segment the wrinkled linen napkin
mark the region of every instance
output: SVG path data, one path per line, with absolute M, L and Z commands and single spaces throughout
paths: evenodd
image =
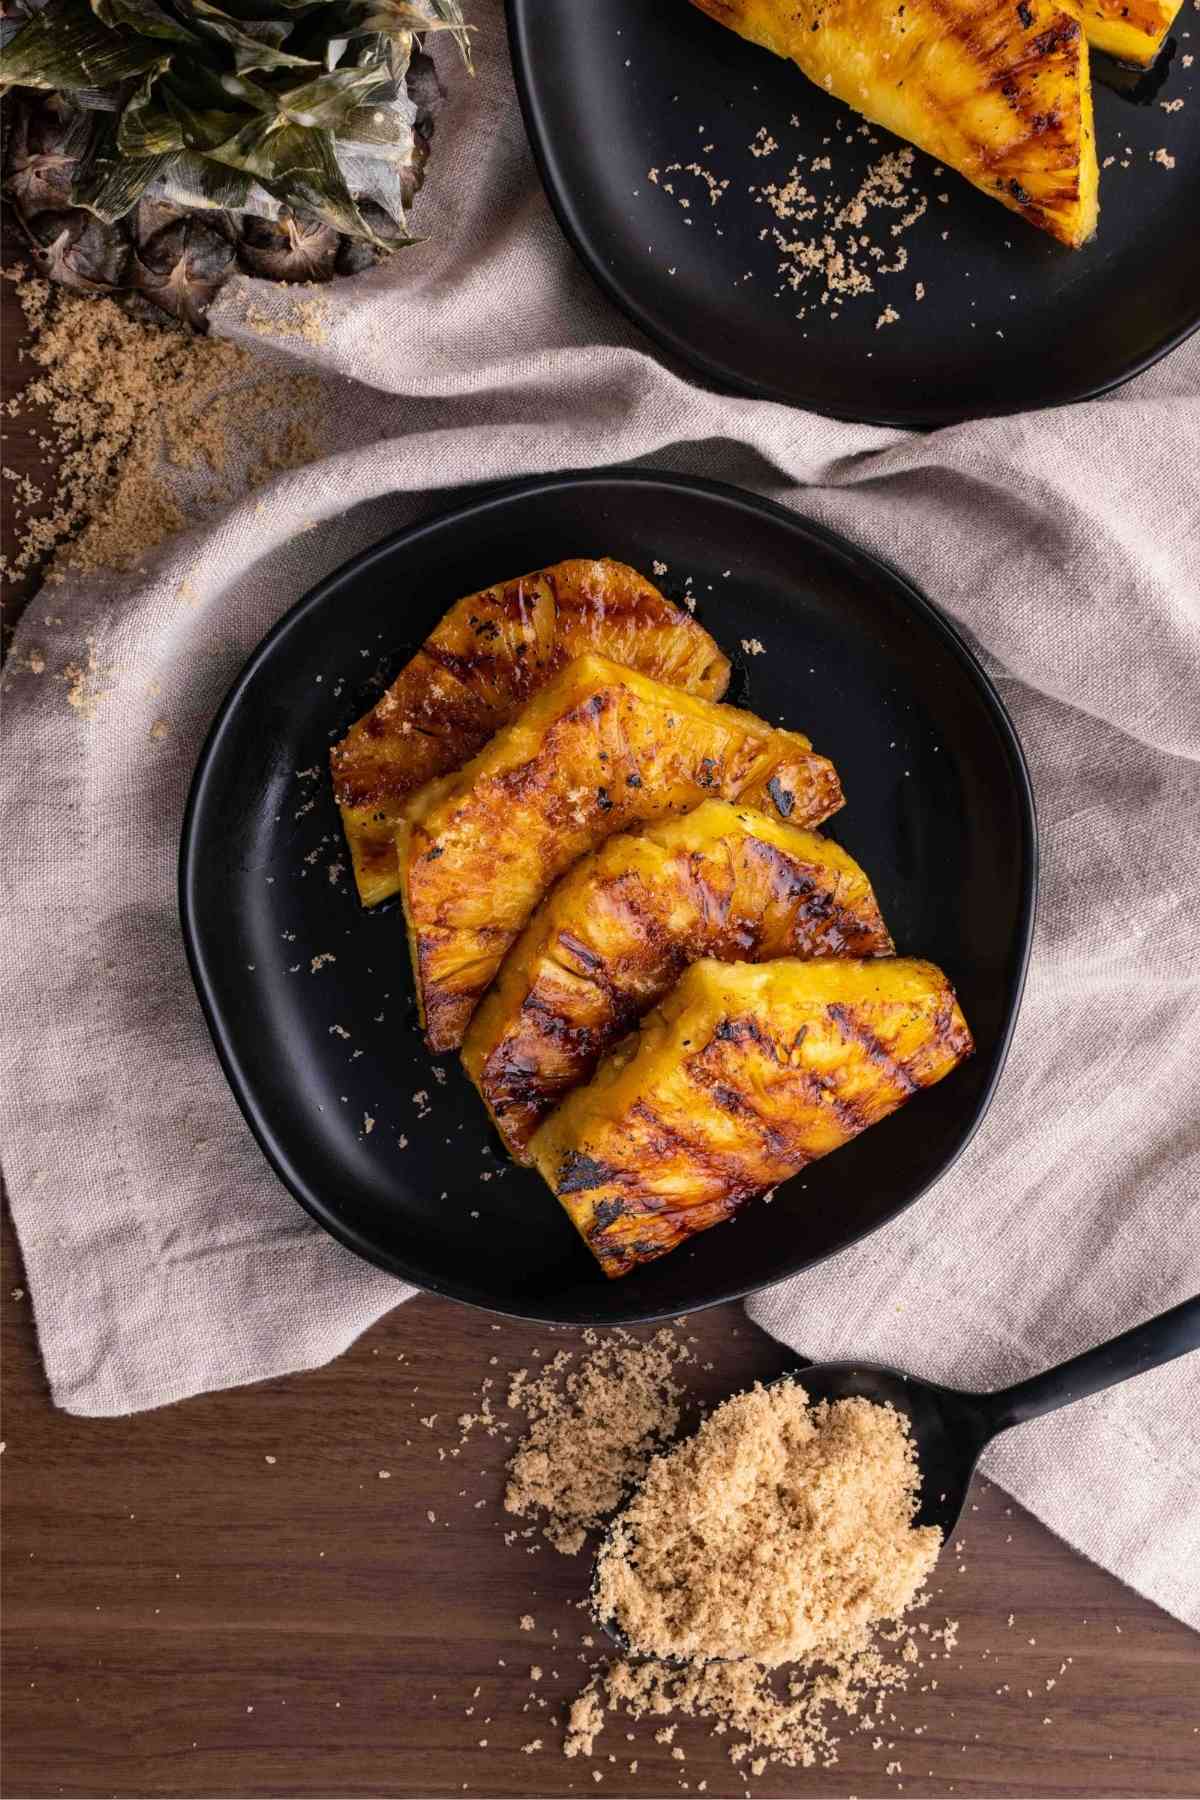
M 596 291 L 561 239 L 533 171 L 512 87 L 499 0 L 476 0 L 478 77 L 454 76 L 427 187 L 431 240 L 355 282 L 325 289 L 325 342 L 286 338 L 286 354 L 328 378 L 328 453 L 170 545 L 135 575 L 48 588 L 22 620 L 5 677 L 3 787 L 3 1161 L 54 1401 L 82 1415 L 115 1414 L 326 1362 L 410 1290 L 348 1254 L 308 1221 L 269 1171 L 226 1088 L 189 981 L 176 918 L 176 855 L 182 808 L 199 745 L 223 693 L 265 630 L 315 581 L 384 534 L 445 506 L 464 483 L 628 460 L 740 482 L 836 529 L 900 565 L 971 635 L 1012 710 L 1032 764 L 1043 831 L 1043 900 L 1029 989 L 1009 1070 L 983 1130 L 934 1195 L 870 1241 L 754 1302 L 753 1317 L 812 1357 L 852 1351 L 964 1382 L 997 1383 L 1034 1370 L 1187 1295 L 1200 1265 L 1200 338 L 1110 398 L 1055 413 L 964 425 L 929 436 L 838 423 L 767 403 L 715 396 L 666 366 Z M 1066 1537 L 1170 1609 L 1200 1625 L 1200 1437 L 1195 1364 L 1183 1363 L 1020 1435 L 992 1456 L 992 1473 Z M 252 283 L 220 300 L 215 329 L 263 345 L 245 324 L 247 291 L 262 317 L 293 304 L 282 291 Z

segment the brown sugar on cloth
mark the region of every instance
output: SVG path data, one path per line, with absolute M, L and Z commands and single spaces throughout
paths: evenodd
M 543 1516 L 543 1534 L 558 1550 L 571 1555 L 583 1547 L 587 1532 L 598 1527 L 621 1502 L 630 1486 L 640 1478 L 656 1451 L 673 1436 L 679 1422 L 681 1390 L 675 1374 L 691 1358 L 686 1343 L 666 1327 L 644 1342 L 623 1331 L 599 1340 L 593 1332 L 588 1352 L 576 1365 L 572 1352 L 562 1351 L 534 1376 L 522 1369 L 512 1377 L 506 1404 L 527 1417 L 528 1429 L 509 1462 L 504 1508 L 519 1517 Z
M 51 581 L 69 569 L 129 571 L 164 539 L 259 486 L 275 472 L 311 461 L 320 453 L 315 427 L 323 387 L 315 377 L 296 374 L 238 345 L 139 317 L 113 300 L 68 293 L 21 269 L 5 272 L 14 281 L 32 339 L 21 359 L 31 366 L 29 380 L 4 405 L 6 415 L 44 420 L 39 442 L 56 467 L 50 500 L 25 479 L 9 477 L 10 494 L 17 520 L 17 549 L 2 574 L 15 583 L 43 568 Z
M 913 1526 L 919 1472 L 905 1422 L 894 1410 L 857 1398 L 810 1406 L 802 1386 L 791 1381 L 738 1394 L 713 1411 L 694 1436 L 651 1464 L 641 1487 L 602 1543 L 597 1562 L 596 1605 L 638 1651 L 660 1657 L 751 1658 L 769 1668 L 811 1657 L 852 1654 L 868 1646 L 872 1626 L 903 1617 L 934 1566 L 941 1541 L 937 1530 Z

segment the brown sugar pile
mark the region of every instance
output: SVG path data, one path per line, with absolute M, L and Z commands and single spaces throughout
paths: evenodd
M 575 1367 L 572 1353 L 562 1350 L 536 1377 L 521 1369 L 512 1378 L 506 1404 L 529 1419 L 529 1428 L 509 1463 L 504 1509 L 520 1517 L 544 1514 L 544 1536 L 559 1550 L 570 1555 L 582 1548 L 587 1532 L 596 1528 L 619 1506 L 628 1489 L 643 1475 L 655 1452 L 673 1435 L 679 1422 L 681 1389 L 674 1375 L 691 1357 L 685 1342 L 665 1328 L 643 1342 L 622 1331 L 601 1341 L 591 1332 L 589 1352 Z
M 792 1380 L 737 1395 L 712 1412 L 694 1436 L 652 1463 L 641 1487 L 612 1528 L 597 1557 L 596 1607 L 641 1654 L 688 1659 L 749 1658 L 766 1668 L 818 1658 L 830 1661 L 854 1656 L 869 1648 L 873 1627 L 903 1618 L 933 1568 L 941 1542 L 937 1529 L 913 1525 L 919 1475 L 906 1423 L 896 1411 L 859 1398 L 810 1405 L 802 1386 Z
M 320 452 L 314 430 L 322 389 L 316 378 L 290 373 L 235 344 L 194 334 L 173 324 L 142 319 L 110 299 L 80 297 L 20 269 L 10 271 L 33 339 L 23 358 L 33 365 L 30 378 L 2 409 L 9 417 L 38 416 L 46 422 L 37 443 L 56 466 L 51 497 L 26 477 L 4 470 L 17 523 L 17 550 L 0 572 L 15 582 L 44 566 L 49 579 L 60 579 L 67 568 L 129 570 L 165 538 L 254 488 L 276 471 L 309 462 Z
M 562 1731 L 561 1749 L 568 1758 L 596 1757 L 591 1777 L 605 1779 L 617 1754 L 599 1739 L 613 1719 L 642 1726 L 682 1766 L 689 1751 L 674 1737 L 680 1720 L 694 1719 L 722 1745 L 744 1783 L 772 1766 L 834 1766 L 842 1737 L 865 1732 L 881 1756 L 897 1749 L 897 1698 L 920 1677 L 923 1692 L 939 1688 L 933 1667 L 957 1646 L 957 1625 L 916 1618 L 939 1547 L 938 1533 L 913 1526 L 917 1471 L 904 1420 L 863 1400 L 811 1407 L 796 1382 L 754 1388 L 717 1408 L 693 1437 L 670 1443 L 689 1424 L 694 1398 L 685 1387 L 696 1341 L 665 1327 L 644 1340 L 626 1331 L 584 1333 L 582 1350 L 565 1350 L 508 1375 L 506 1418 L 490 1402 L 498 1377 L 485 1376 L 478 1411 L 459 1415 L 460 1451 L 477 1427 L 510 1445 L 505 1510 L 538 1521 L 552 1546 L 572 1555 L 605 1526 L 596 1579 L 577 1599 L 582 1616 L 612 1618 L 639 1650 L 603 1657 L 591 1633 L 582 1633 L 576 1655 L 587 1667 L 586 1683 L 557 1715 L 540 1687 L 545 1670 L 535 1665 L 525 1706 Z M 633 1748 L 630 1771 L 637 1772 L 637 1737 L 628 1727 L 610 1737 Z M 546 1648 L 561 1659 L 568 1634 L 552 1630 Z M 506 1545 L 530 1538 L 537 1524 L 503 1534 Z M 531 1612 L 519 1618 L 522 1631 L 537 1628 Z M 514 1446 L 513 1413 L 525 1421 Z

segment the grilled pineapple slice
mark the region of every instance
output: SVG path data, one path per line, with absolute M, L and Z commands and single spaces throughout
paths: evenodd
M 610 1053 L 589 1085 L 576 1090 L 536 1133 L 530 1145 L 532 1158 L 607 1274 L 613 1278 L 667 1252 L 690 1236 L 732 1216 L 743 1203 L 843 1144 L 946 1075 L 973 1049 L 969 1030 L 946 977 L 929 962 L 887 958 L 871 961 L 786 959 L 759 965 L 702 960 L 691 966 L 665 1001 Z
M 1180 9 L 1181 0 L 1083 0 L 1083 24 L 1089 44 L 1124 61 L 1146 67 L 1155 60 Z
M 862 0 L 692 0 L 700 9 L 742 36 L 796 62 L 813 81 L 868 118 L 957 170 L 975 185 L 1071 247 L 1090 238 L 1096 225 L 1098 178 L 1087 50 L 1076 0 L 908 0 L 901 5 Z
M 720 800 L 707 800 L 692 812 L 613 837 L 564 876 L 513 946 L 466 1032 L 462 1058 L 513 1157 L 526 1162 L 528 1139 L 567 1092 L 588 1079 L 605 1051 L 673 985 L 684 967 L 702 957 L 755 961 L 784 956 L 886 956 L 893 948 L 866 875 L 846 852 L 825 838 L 774 817 Z
M 728 685 L 729 663 L 709 634 L 628 565 L 614 561 L 573 559 L 472 594 L 454 605 L 376 705 L 331 749 L 331 768 L 360 898 L 370 906 L 399 890 L 393 838 L 403 798 L 430 779 L 462 765 L 559 669 L 590 648 L 688 691 L 719 701 Z
M 572 862 L 636 820 L 689 811 L 708 796 L 742 800 L 803 824 L 818 823 L 842 803 L 837 773 L 802 734 L 774 729 L 754 715 L 692 696 L 595 654 L 586 654 L 553 679 L 458 775 L 439 778 L 410 798 L 396 838 L 404 906 L 422 1019 L 431 1050 L 458 1048 L 476 1006 L 544 893 Z

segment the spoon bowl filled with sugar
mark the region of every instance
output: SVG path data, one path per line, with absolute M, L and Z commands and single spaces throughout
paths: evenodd
M 843 1361 L 803 1366 L 723 1402 L 704 1419 L 694 1434 L 654 1457 L 638 1487 L 612 1521 L 597 1552 L 591 1602 L 601 1623 L 626 1653 L 685 1660 L 752 1659 L 769 1667 L 856 1650 L 875 1625 L 897 1621 L 915 1604 L 940 1550 L 956 1529 L 979 1457 L 996 1436 L 1200 1349 L 1200 1295 L 1050 1369 L 993 1393 L 965 1391 L 869 1362 Z

